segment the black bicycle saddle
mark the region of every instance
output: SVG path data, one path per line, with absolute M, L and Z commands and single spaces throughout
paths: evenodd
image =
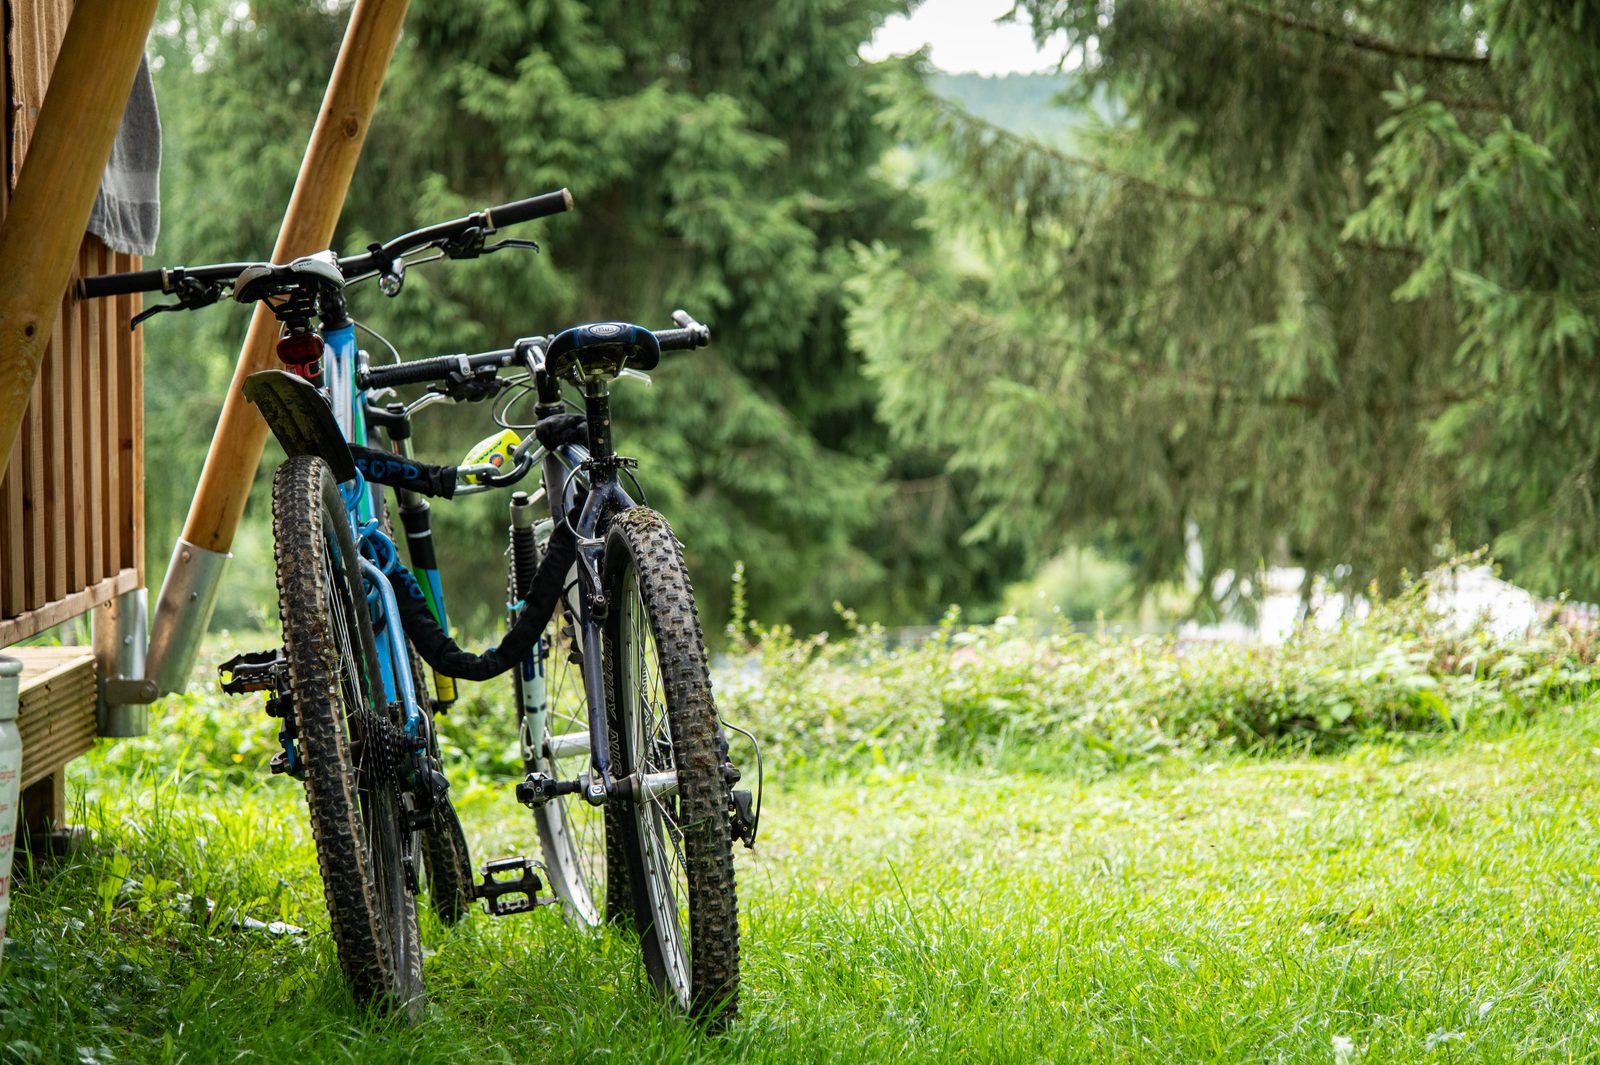
M 576 365 L 581 367 L 585 376 L 606 375 L 614 376 L 623 368 L 647 371 L 656 368 L 660 359 L 660 345 L 654 333 L 646 328 L 626 322 L 604 322 L 577 326 L 560 332 L 550 343 L 545 356 L 545 371 L 562 378 Z

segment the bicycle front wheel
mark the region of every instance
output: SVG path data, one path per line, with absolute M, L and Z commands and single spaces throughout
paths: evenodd
M 397 785 L 396 734 L 401 732 L 385 704 L 377 654 L 352 533 L 332 472 L 320 458 L 297 455 L 280 466 L 274 478 L 273 512 L 279 605 L 305 773 L 304 783 L 332 931 L 341 968 L 356 999 L 415 1020 L 422 1005 L 421 953 L 415 899 L 405 863 L 416 851 Z
M 619 514 L 608 533 L 604 560 L 608 610 L 605 640 L 607 682 L 620 741 L 616 772 L 631 797 L 623 816 L 637 923 L 648 974 L 664 998 L 714 1024 L 724 1024 L 737 1013 L 739 938 L 732 852 L 729 793 L 700 625 L 680 548 L 664 517 L 640 506 Z

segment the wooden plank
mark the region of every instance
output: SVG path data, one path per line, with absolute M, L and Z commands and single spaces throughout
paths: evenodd
M 19 833 L 31 834 L 44 832 L 49 829 L 65 827 L 66 806 L 65 799 L 64 772 L 57 772 L 44 780 L 22 790 L 20 800 Z
M 129 481 L 132 491 L 129 519 L 132 525 L 132 562 L 142 586 L 145 576 L 145 522 L 144 391 L 144 348 L 142 331 L 135 332 L 125 323 L 124 335 L 129 338 L 129 388 L 127 397 L 131 412 L 130 425 L 130 448 L 131 470 Z M 142 311 L 143 298 L 141 294 L 132 294 L 126 297 L 125 311 L 127 324 Z M 135 270 L 142 268 L 142 257 L 132 257 L 129 268 Z
M 85 434 L 82 445 L 86 458 L 84 493 L 86 510 L 87 568 L 89 582 L 99 582 L 106 574 L 104 559 L 104 493 L 102 419 L 103 388 L 98 354 L 100 325 L 103 309 L 98 300 L 86 300 L 81 302 L 87 314 L 87 324 L 79 357 L 84 366 L 83 419 Z M 93 251 L 87 249 L 90 270 L 95 269 Z
M 100 320 L 93 356 L 101 369 L 102 394 L 99 408 L 101 443 L 98 461 L 102 482 L 102 509 L 100 514 L 103 542 L 102 573 L 114 573 L 123 565 L 119 533 L 121 525 L 119 399 L 114 335 L 116 310 L 114 301 L 107 301 L 101 309 Z M 112 272 L 109 248 L 97 237 L 87 237 L 94 246 L 99 273 Z
M 66 24 L 67 7 L 56 0 L 10 0 L 11 56 L 12 91 L 15 98 L 14 158 L 18 168 L 25 158 L 45 95 Z
M 24 460 L 24 549 L 27 554 L 27 584 L 26 601 L 30 609 L 42 605 L 48 600 L 42 547 L 45 537 L 44 502 L 51 489 L 44 478 L 44 461 L 43 424 L 40 381 L 35 380 L 22 428 L 22 447 L 18 449 Z
M 71 593 L 64 599 L 14 617 L 0 619 L 0 648 L 6 648 L 19 641 L 86 612 L 120 595 L 141 587 L 139 571 L 129 568 L 78 592 Z
M 26 581 L 26 559 L 23 518 L 21 456 L 17 455 L 9 465 L 0 486 L 0 505 L 3 509 L 0 519 L 4 526 L 0 528 L 0 613 L 7 617 L 15 616 L 25 611 Z
M 81 357 L 87 329 L 87 312 L 80 304 L 72 317 L 71 339 L 63 354 L 66 383 L 62 401 L 70 445 L 66 457 L 68 470 L 65 492 L 70 508 L 70 527 L 72 532 L 67 543 L 69 582 L 74 589 L 87 588 L 91 583 L 87 554 L 87 457 L 85 453 L 86 427 L 84 417 L 84 364 Z M 87 259 L 80 252 L 79 273 L 87 268 Z
M 135 455 L 140 429 L 134 408 L 139 386 L 135 363 L 134 336 L 129 327 L 133 313 L 134 300 L 132 295 L 116 297 L 112 307 L 111 342 L 107 348 L 116 368 L 114 394 L 117 408 L 116 458 L 117 476 L 117 491 L 114 496 L 117 525 L 116 537 L 119 547 L 115 569 L 133 567 L 142 570 L 141 552 L 136 550 L 137 530 L 142 523 L 142 507 L 136 509 L 138 492 L 134 484 L 136 469 Z M 113 272 L 129 272 L 140 268 L 139 257 L 115 252 L 110 265 Z
M 23 747 L 21 787 L 29 786 L 53 774 L 73 758 L 92 748 L 96 735 L 97 668 L 94 654 L 84 647 L 12 649 L 8 654 L 24 663 L 20 680 L 17 725 Z
M 49 488 L 45 498 L 46 520 L 46 538 L 43 551 L 46 570 L 47 601 L 59 600 L 77 587 L 70 586 L 67 562 L 69 537 L 73 534 L 68 521 L 71 505 L 66 496 L 66 452 L 70 445 L 66 430 L 65 406 L 62 401 L 65 379 L 63 362 L 65 349 L 72 336 L 71 324 L 75 309 L 64 297 L 60 324 L 45 357 L 41 375 L 43 402 L 45 463 Z

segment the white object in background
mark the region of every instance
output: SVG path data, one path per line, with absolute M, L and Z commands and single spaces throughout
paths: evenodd
M 1525 635 L 1541 622 L 1538 602 L 1530 592 L 1497 577 L 1489 565 L 1480 565 L 1436 571 L 1428 603 L 1429 608 L 1438 612 L 1458 631 L 1465 632 L 1478 625 L 1500 639 L 1514 639 Z
M 21 661 L 0 657 L 0 956 L 3 956 L 4 934 L 10 901 L 10 886 L 19 798 L 21 759 L 21 742 L 16 720 L 18 716 Z

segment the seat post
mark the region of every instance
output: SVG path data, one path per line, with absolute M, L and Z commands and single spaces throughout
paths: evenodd
M 584 379 L 585 404 L 590 436 L 589 445 L 591 460 L 602 460 L 595 471 L 599 479 L 614 480 L 617 472 L 604 461 L 614 457 L 609 400 L 609 377 L 595 374 Z

